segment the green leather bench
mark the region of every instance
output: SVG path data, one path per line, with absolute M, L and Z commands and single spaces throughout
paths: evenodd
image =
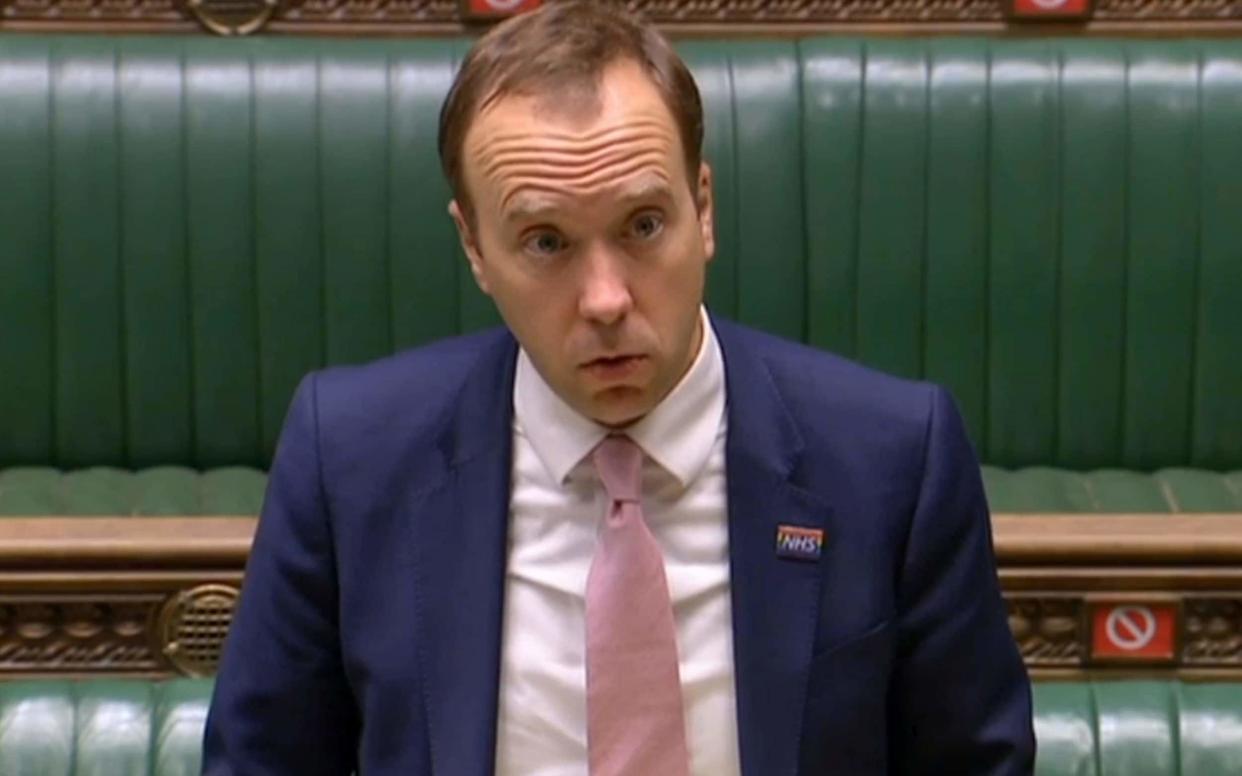
M 954 390 L 985 464 L 995 511 L 1242 511 L 1242 175 L 1242 41 L 812 39 L 794 42 L 694 41 L 680 45 L 701 83 L 707 109 L 707 156 L 716 168 L 719 254 L 709 280 L 709 305 L 722 314 L 907 375 L 939 381 Z M 467 41 L 52 37 L 0 35 L 0 332 L 1 511 L 130 512 L 219 508 L 189 471 L 154 471 L 140 478 L 165 495 L 143 502 L 140 484 L 115 473 L 62 477 L 58 473 L 93 467 L 265 468 L 293 386 L 304 372 L 328 363 L 355 362 L 497 321 L 459 256 L 434 151 L 437 108 Z
M 150 516 L 163 515 L 258 515 L 266 483 L 264 471 L 253 467 L 222 467 L 201 471 L 183 466 L 162 466 L 133 471 L 106 465 L 72 470 L 22 466 L 0 470 L 0 515 Z M 1171 468 L 1151 473 L 1120 469 L 1105 469 L 1085 473 L 1049 467 L 1030 467 L 1016 470 L 984 465 L 983 474 L 994 513 L 1227 513 L 1242 512 L 1242 471 L 1221 473 L 1189 468 Z
M 210 680 L 176 680 L 162 683 L 135 681 L 47 682 L 34 681 L 0 684 L 0 772 L 8 776 L 66 776 L 89 773 L 95 776 L 187 776 L 199 773 L 199 746 L 211 688 Z M 1040 776 L 1235 776 L 1242 771 L 1242 698 L 1233 685 L 1183 684 L 1168 682 L 1120 682 L 1116 683 L 1042 683 L 1035 686 L 1036 730 L 1039 743 L 1036 772 Z
M 699 80 L 707 108 L 707 156 L 715 168 L 719 253 L 709 277 L 709 305 L 723 315 L 953 389 L 981 456 L 994 512 L 1242 512 L 1242 53 L 1242 41 L 994 40 L 825 40 L 693 41 L 680 44 Z M 6 34 L 0 45 L 0 515 L 255 515 L 290 392 L 302 374 L 325 364 L 355 362 L 497 322 L 459 256 L 435 153 L 437 108 L 467 41 L 52 37 Z M 1242 773 L 1242 705 L 1235 685 L 1037 684 L 1041 774 Z M 136 761 L 159 773 L 194 772 L 197 729 L 209 683 L 0 684 L 0 774 L 123 773 Z M 1078 621 L 1057 608 L 1057 628 Z

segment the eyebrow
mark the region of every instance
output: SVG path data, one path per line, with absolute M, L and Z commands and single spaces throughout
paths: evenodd
M 546 196 L 520 193 L 513 197 L 509 206 L 505 209 L 504 216 L 505 220 L 514 221 L 526 218 L 537 218 L 556 211 L 560 208 L 552 199 Z
M 562 209 L 556 200 L 564 198 L 564 194 L 550 195 L 521 192 L 514 195 L 509 206 L 505 209 L 504 218 L 509 221 L 538 218 Z M 665 199 L 672 199 L 672 190 L 664 180 L 655 176 L 645 176 L 642 180 L 621 190 L 618 197 L 620 202 L 625 203 L 656 198 Z

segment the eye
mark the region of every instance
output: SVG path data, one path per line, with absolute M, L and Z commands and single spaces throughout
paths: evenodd
M 567 244 L 561 235 L 554 231 L 545 229 L 531 233 L 523 240 L 523 248 L 529 253 L 542 257 L 551 256 L 564 250 Z
M 660 212 L 648 211 L 637 215 L 631 222 L 631 229 L 633 236 L 641 240 L 650 240 L 659 234 L 663 229 L 664 221 Z

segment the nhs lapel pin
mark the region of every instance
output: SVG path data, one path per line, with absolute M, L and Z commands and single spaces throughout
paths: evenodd
M 786 525 L 778 525 L 776 539 L 776 552 L 779 557 L 807 561 L 818 561 L 821 557 L 824 539 L 824 530 Z

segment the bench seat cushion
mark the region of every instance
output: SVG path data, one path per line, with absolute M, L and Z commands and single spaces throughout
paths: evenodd
M 1034 684 L 1038 752 L 1036 774 L 1040 776 L 1220 776 L 1242 774 L 1242 695 L 1237 684 L 1198 684 L 1158 681 L 1131 681 L 1123 682 L 1051 682 Z
M 98 776 L 131 776 L 149 773 L 155 776 L 196 776 L 200 773 L 202 736 L 212 687 L 211 679 L 187 679 L 162 682 L 139 680 L 29 680 L 0 683 L 0 773 L 24 776 L 69 776 L 73 774 L 94 774 Z
M 67 471 L 44 467 L 23 467 L 0 470 L 0 516 L 255 515 L 260 512 L 266 481 L 264 471 L 243 467 L 227 467 L 202 471 L 165 465 L 135 472 L 104 467 Z M 1152 474 L 1121 470 L 1102 470 L 1086 473 L 1043 467 L 1010 470 L 984 466 L 984 479 L 993 513 L 1242 513 L 1242 471 L 1220 473 L 1184 468 L 1163 469 Z
M 267 474 L 256 468 L 226 467 L 200 471 L 184 467 L 164 466 L 144 469 L 136 472 L 116 468 L 98 467 L 68 471 L 45 467 L 18 467 L 0 470 L 0 516 L 57 516 L 257 515 L 261 509 Z
M 1086 473 L 1046 467 L 1033 467 L 1015 470 L 984 466 L 983 475 L 993 513 L 1242 513 L 1242 471 L 1223 473 L 1187 468 L 1168 468 L 1149 473 L 1118 469 L 1102 469 Z
M 1235 776 L 1242 771 L 1242 693 L 1232 684 L 1188 684 L 1161 681 L 1127 682 L 1052 682 L 1035 684 L 1037 776 Z M 154 682 L 144 680 L 18 681 L 0 684 L 0 773 L 66 776 L 72 773 L 127 776 L 142 772 L 160 776 L 199 774 L 201 737 L 213 682 L 207 679 Z

